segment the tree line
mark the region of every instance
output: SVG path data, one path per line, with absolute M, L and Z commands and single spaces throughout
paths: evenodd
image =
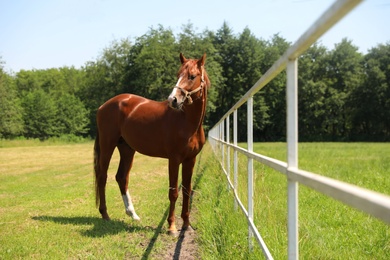
M 186 57 L 199 58 L 205 51 L 207 55 L 206 68 L 212 83 L 209 93 L 208 108 L 204 124 L 206 129 L 212 127 L 271 66 L 288 48 L 291 44 L 278 34 L 266 40 L 257 38 L 247 27 L 240 33 L 234 34 L 232 29 L 225 23 L 216 31 L 205 30 L 200 33 L 190 24 L 184 25 L 178 34 L 174 34 L 172 30 L 159 25 L 132 41 L 128 39 L 114 40 L 108 47 L 104 48 L 96 60 L 86 62 L 80 69 L 69 67 L 54 68 L 42 70 L 21 70 L 15 73 L 7 73 L 4 69 L 3 62 L 0 56 L 0 138 L 11 138 L 20 137 L 46 139 L 52 137 L 66 135 L 87 137 L 96 135 L 95 115 L 98 107 L 111 97 L 121 93 L 132 93 L 156 100 L 165 100 L 176 81 L 176 74 L 180 64 L 179 53 L 183 52 Z M 300 141 L 390 141 L 390 43 L 380 44 L 372 48 L 365 54 L 360 53 L 355 45 L 349 39 L 343 39 L 330 50 L 319 43 L 310 47 L 298 60 L 299 137 Z M 258 93 L 254 97 L 254 141 L 284 141 L 286 137 L 286 95 L 285 91 L 286 77 L 285 72 L 280 74 Z M 246 105 L 238 110 L 239 125 L 246 125 Z M 246 131 L 239 131 L 239 140 L 246 140 Z

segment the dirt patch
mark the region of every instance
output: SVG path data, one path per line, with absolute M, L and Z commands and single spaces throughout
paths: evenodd
M 198 243 L 198 235 L 197 231 L 193 229 L 184 231 L 178 230 L 179 234 L 178 237 L 175 237 L 168 235 L 166 227 L 166 220 L 168 216 L 169 206 L 165 212 L 158 226 L 150 228 L 154 231 L 154 236 L 146 240 L 140 244 L 145 249 L 144 253 L 140 259 L 146 259 L 183 260 L 189 260 L 200 259 L 200 255 Z M 191 215 L 190 217 L 193 222 L 196 223 L 196 218 L 197 212 L 196 208 L 191 207 Z M 183 220 L 179 217 L 177 217 L 175 223 L 178 228 L 182 226 Z M 154 250 L 155 244 L 158 239 L 163 246 L 157 250 Z M 181 207 L 180 202 L 177 206 Z
M 184 232 L 180 232 L 180 234 L 176 241 L 173 241 L 168 247 L 165 254 L 161 254 L 159 258 L 157 255 L 157 259 L 167 259 L 165 260 L 172 259 L 176 260 L 180 259 L 191 260 L 199 259 L 198 245 L 196 240 L 197 236 L 197 235 L 196 231 L 188 231 Z

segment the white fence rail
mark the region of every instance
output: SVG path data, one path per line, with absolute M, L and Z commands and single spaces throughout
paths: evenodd
M 265 242 L 262 238 L 253 221 L 254 206 L 253 201 L 253 160 L 260 162 L 286 175 L 288 184 L 287 200 L 288 210 L 288 259 L 299 259 L 298 234 L 298 183 L 302 184 L 324 194 L 372 215 L 390 224 L 390 197 L 382 194 L 339 181 L 298 169 L 298 116 L 297 109 L 298 105 L 297 92 L 297 58 L 322 35 L 362 1 L 360 0 L 339 0 L 334 3 L 273 65 L 255 84 L 220 120 L 209 132 L 209 141 L 215 152 L 221 155 L 221 165 L 235 196 L 235 206 L 239 205 L 248 220 L 249 238 L 250 248 L 253 235 L 255 237 L 267 259 L 273 259 Z M 253 152 L 253 95 L 285 69 L 287 73 L 287 99 L 287 163 Z M 244 206 L 239 197 L 236 189 L 238 185 L 238 152 L 248 157 L 248 206 Z M 248 137 L 246 150 L 237 145 L 237 109 L 246 102 L 248 117 L 247 129 Z M 233 149 L 233 184 L 230 178 L 230 149 Z M 230 139 L 230 117 L 233 113 L 233 144 Z

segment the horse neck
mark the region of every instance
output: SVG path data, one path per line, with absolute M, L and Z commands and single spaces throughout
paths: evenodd
M 194 128 L 194 133 L 198 132 L 201 129 L 203 121 L 205 116 L 207 100 L 207 92 L 208 91 L 204 90 L 200 99 L 194 100 L 193 104 L 187 106 L 185 110 L 185 113 L 189 116 L 186 116 L 189 125 Z

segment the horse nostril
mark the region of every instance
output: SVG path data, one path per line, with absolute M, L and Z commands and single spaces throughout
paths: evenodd
M 169 104 L 172 108 L 177 108 L 178 104 L 178 101 L 176 97 L 175 96 L 171 96 L 168 98 Z

